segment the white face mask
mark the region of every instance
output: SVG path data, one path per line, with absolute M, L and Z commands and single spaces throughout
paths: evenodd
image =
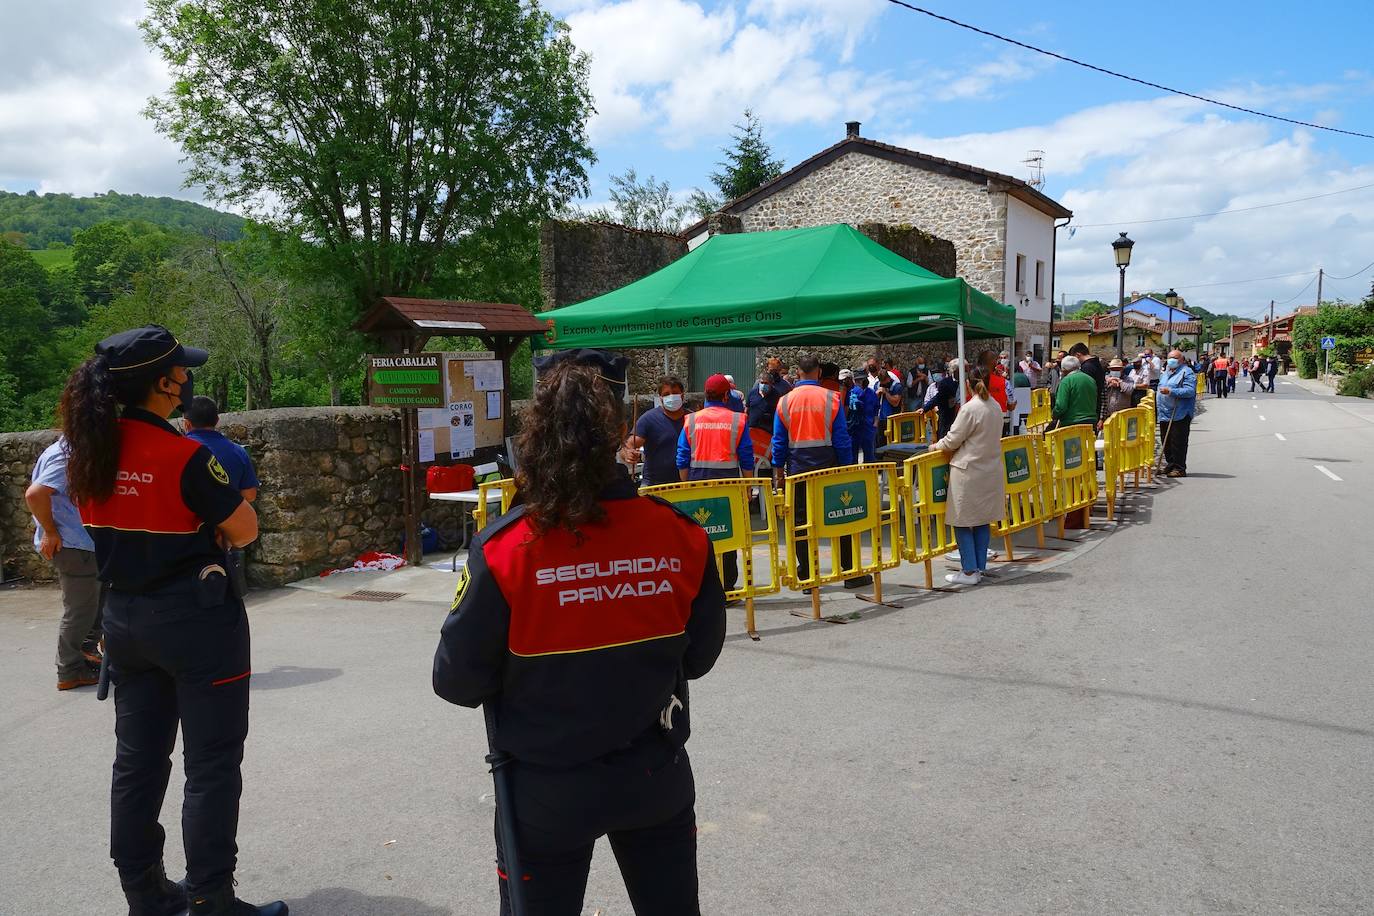
M 680 394 L 672 394 L 662 397 L 662 405 L 665 410 L 674 411 L 682 409 L 684 397 Z

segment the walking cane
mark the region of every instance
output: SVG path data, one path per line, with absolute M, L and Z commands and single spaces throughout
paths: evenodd
M 483 706 L 490 753 L 485 758 L 493 777 L 497 808 L 497 823 L 506 878 L 506 887 L 512 916 L 524 916 L 527 912 L 523 870 L 517 848 L 517 838 L 509 767 L 515 759 L 505 751 L 498 750 L 495 744 L 496 726 L 496 713 L 492 701 L 487 701 Z
M 1162 473 L 1166 470 L 1165 466 L 1165 458 L 1169 436 L 1171 432 L 1173 421 L 1173 417 L 1171 416 L 1166 426 L 1166 431 L 1161 444 L 1159 454 L 1156 461 L 1156 473 Z
M 98 701 L 105 701 L 108 696 L 110 684 L 109 657 L 107 649 L 102 655 L 96 695 Z

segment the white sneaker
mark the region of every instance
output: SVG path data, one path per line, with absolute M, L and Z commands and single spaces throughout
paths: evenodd
M 962 561 L 961 552 L 957 549 L 946 554 L 944 558 L 948 561 L 958 563 Z M 987 549 L 987 560 L 990 562 L 996 560 L 999 555 L 995 550 Z
M 982 576 L 981 572 L 966 573 L 962 572 L 947 574 L 944 581 L 954 585 L 966 585 L 970 586 L 980 584 Z

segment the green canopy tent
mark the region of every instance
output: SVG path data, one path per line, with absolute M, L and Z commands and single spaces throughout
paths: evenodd
M 541 314 L 552 326 L 545 345 L 558 349 L 589 347 L 613 349 L 706 343 L 737 346 L 875 344 L 957 341 L 960 359 L 964 357 L 964 339 L 1015 338 L 1015 310 L 970 287 L 963 279 L 942 277 L 899 256 L 845 224 L 812 228 L 716 235 L 674 263 L 631 284 L 601 296 Z

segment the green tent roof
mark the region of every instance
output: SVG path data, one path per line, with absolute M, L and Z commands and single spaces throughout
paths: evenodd
M 702 343 L 733 345 L 815 345 L 941 341 L 954 339 L 956 323 L 962 319 L 968 339 L 1015 336 L 1015 311 L 957 279 L 943 278 L 897 255 L 845 224 L 813 228 L 715 235 L 677 261 L 651 275 L 601 296 L 539 315 L 554 322 L 552 348 L 580 347 L 623 348 Z

